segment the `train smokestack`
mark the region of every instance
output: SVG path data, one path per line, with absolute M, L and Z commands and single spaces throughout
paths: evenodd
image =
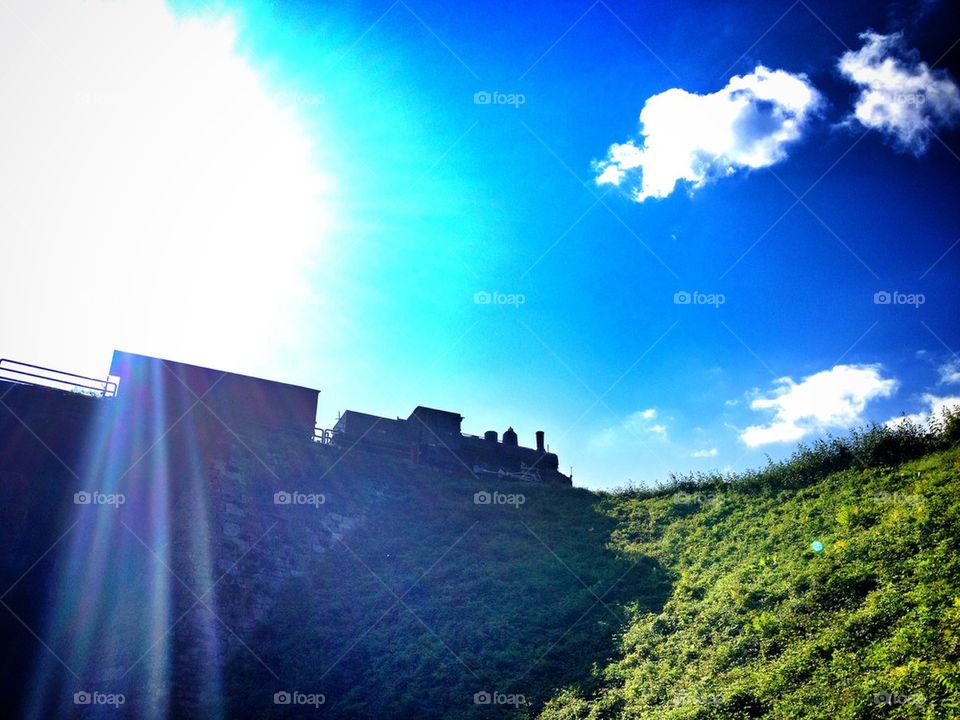
M 545 449 L 544 444 L 544 431 L 538 430 L 536 433 L 536 450 L 543 453 Z

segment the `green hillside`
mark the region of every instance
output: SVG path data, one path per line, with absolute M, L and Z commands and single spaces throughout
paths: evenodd
M 896 431 L 880 428 L 800 449 L 790 461 L 740 476 L 682 478 L 657 491 L 627 491 L 606 497 L 602 510 L 617 521 L 610 546 L 625 556 L 656 558 L 674 583 L 669 600 L 659 613 L 637 608 L 619 638 L 619 659 L 599 666 L 591 680 L 602 687 L 572 684 L 550 701 L 542 719 L 630 717 L 655 719 L 814 718 L 832 720 L 886 717 L 939 719 L 960 717 L 960 451 L 956 446 L 960 427 L 955 416 L 946 418 L 931 432 L 908 426 Z
M 877 428 L 799 449 L 790 460 L 737 476 L 674 477 L 666 487 L 605 493 L 508 481 L 480 483 L 417 466 L 358 456 L 337 466 L 325 481 L 329 501 L 359 523 L 333 550 L 317 553 L 306 572 L 289 580 L 247 640 L 265 664 L 238 648 L 226 672 L 230 717 L 263 705 L 262 690 L 273 682 L 264 667 L 277 668 L 287 688 L 325 694 L 324 717 L 589 718 L 960 718 L 960 448 L 960 422 L 948 418 L 935 430 Z M 493 490 L 523 496 L 522 502 L 477 504 L 473 494 Z M 296 709 L 273 706 L 262 716 L 299 717 Z

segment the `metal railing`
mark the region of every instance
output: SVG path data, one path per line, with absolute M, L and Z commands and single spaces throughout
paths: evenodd
M 333 440 L 333 431 L 330 429 L 325 429 L 320 426 L 316 426 L 314 432 L 314 441 L 326 445 L 331 444 Z
M 94 393 L 99 397 L 112 397 L 116 395 L 118 387 L 117 382 L 109 379 L 103 379 L 81 375 L 5 358 L 0 358 L 0 379 L 21 384 L 42 386 L 79 393 Z

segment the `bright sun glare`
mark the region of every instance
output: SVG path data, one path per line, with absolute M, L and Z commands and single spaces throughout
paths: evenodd
M 0 144 L 0 194 L 8 210 L 0 214 L 0 237 L 5 238 L 5 270 L 0 287 L 5 344 L 30 351 L 22 360 L 64 363 L 63 347 L 71 347 L 70 368 L 100 372 L 112 346 L 241 371 L 255 371 L 292 340 L 314 301 L 307 279 L 311 265 L 319 259 L 328 222 L 323 202 L 329 182 L 312 166 L 311 145 L 296 109 L 285 105 L 236 49 L 236 24 L 228 17 L 175 17 L 161 0 L 38 3 L 25 0 L 0 5 L 0 66 L 17 70 L 0 75 L 0 93 L 6 100 Z

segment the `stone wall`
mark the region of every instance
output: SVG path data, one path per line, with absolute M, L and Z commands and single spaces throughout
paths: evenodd
M 284 598 L 291 580 L 309 574 L 312 560 L 364 527 L 363 499 L 351 496 L 350 483 L 369 470 L 362 459 L 338 459 L 335 451 L 304 438 L 264 431 L 235 433 L 200 406 L 170 427 L 150 427 L 150 419 L 110 401 L 35 388 L 17 387 L 6 397 L 10 409 L 0 406 L 0 521 L 5 537 L 0 554 L 0 576 L 4 605 L 1 625 L 3 694 L 13 712 L 38 717 L 118 717 L 114 707 L 74 704 L 74 691 L 125 695 L 124 712 L 141 717 L 216 712 L 220 666 L 248 641 L 243 640 Z

